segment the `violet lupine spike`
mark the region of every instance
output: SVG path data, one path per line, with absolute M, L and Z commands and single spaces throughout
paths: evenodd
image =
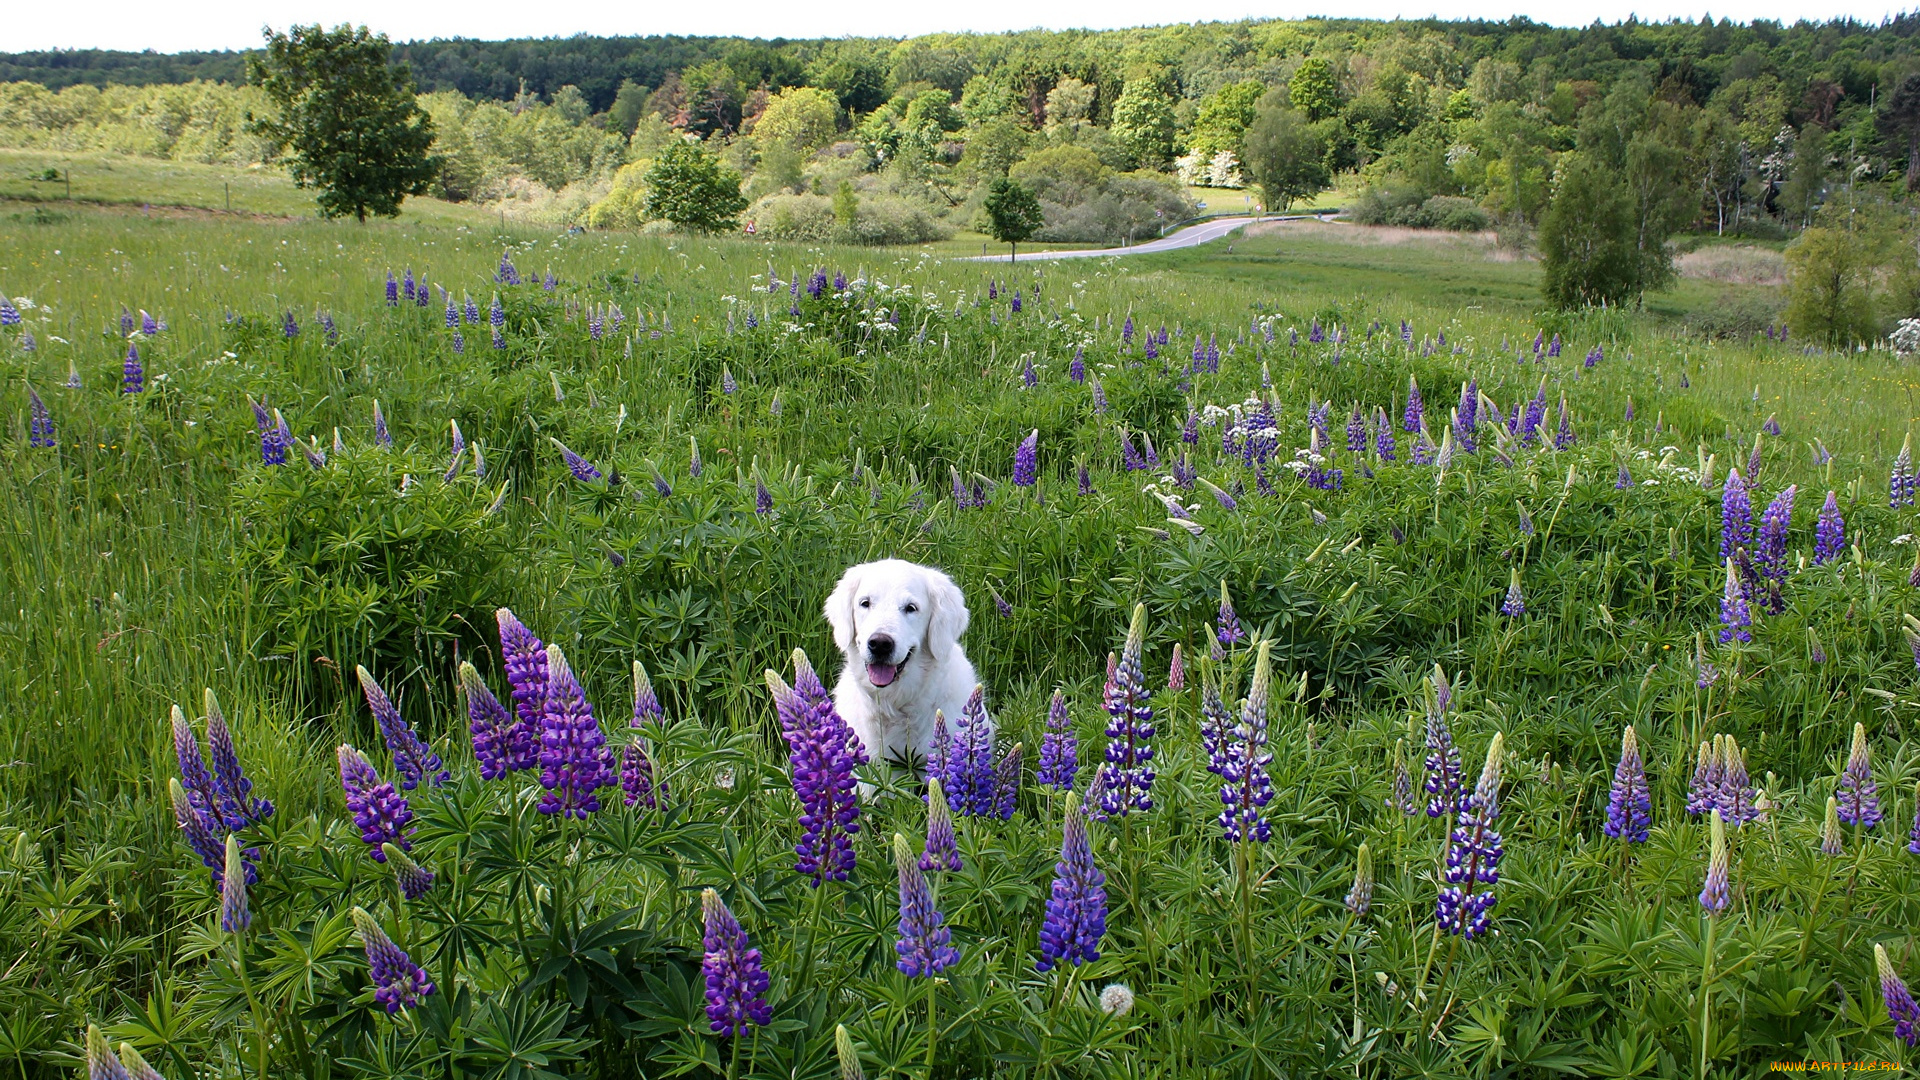
M 1737 640 L 1743 643 L 1752 643 L 1750 610 L 1732 558 L 1726 560 L 1726 575 L 1721 607 L 1721 627 L 1718 638 L 1723 645 Z
M 1076 384 L 1085 384 L 1087 377 L 1083 348 L 1077 347 L 1069 366 L 1069 376 L 1071 381 Z
M 1423 787 L 1429 796 L 1426 811 L 1428 817 L 1451 817 L 1458 813 L 1462 796 L 1462 765 L 1460 751 L 1453 741 L 1444 708 L 1436 708 L 1428 713 L 1425 738 L 1427 752 L 1424 762 L 1427 775 Z
M 665 794 L 664 787 L 658 784 L 655 778 L 653 765 L 643 739 L 635 739 L 623 749 L 620 783 L 623 793 L 623 804 L 629 807 L 639 805 L 647 809 L 657 809 L 659 797 Z
M 382 852 L 389 867 L 393 869 L 396 881 L 405 899 L 412 900 L 417 899 L 431 890 L 436 875 L 420 866 L 401 848 L 391 843 L 382 845 Z
M 643 728 L 651 724 L 664 724 L 665 714 L 661 702 L 642 663 L 636 659 L 632 665 L 634 688 L 634 704 L 630 727 Z
M 1606 836 L 1630 843 L 1646 843 L 1649 837 L 1651 807 L 1649 787 L 1635 729 L 1629 725 L 1623 732 L 1621 754 L 1614 774 L 1603 830 Z
M 1554 449 L 1559 450 L 1568 449 L 1574 445 L 1576 440 L 1564 393 L 1560 398 L 1558 413 L 1558 424 L 1554 441 Z
M 1413 816 L 1419 812 L 1420 806 L 1415 796 L 1406 757 L 1405 742 L 1404 738 L 1395 741 L 1392 781 L 1392 789 L 1386 803 L 1387 808 L 1404 816 Z
M 899 936 L 896 942 L 897 968 L 909 978 L 932 977 L 957 963 L 960 955 L 951 944 L 951 934 L 934 903 L 929 886 L 904 836 L 896 832 L 892 841 L 899 886 Z
M 1370 911 L 1375 885 L 1371 847 L 1364 841 L 1357 850 L 1355 874 L 1353 883 L 1344 901 L 1345 908 L 1356 918 L 1364 918 Z
M 378 399 L 373 400 L 373 420 L 376 445 L 384 448 L 391 447 L 392 439 L 386 419 L 381 409 Z
M 964 816 L 986 816 L 996 812 L 996 787 L 998 775 L 994 758 L 993 723 L 985 708 L 983 686 L 976 685 L 964 705 L 962 714 L 953 729 L 945 770 L 942 779 L 957 811 Z
M 1460 400 L 1454 414 L 1454 432 L 1456 444 L 1461 452 L 1472 454 L 1477 451 L 1477 438 L 1479 395 L 1477 379 L 1470 379 L 1469 383 L 1462 387 Z
M 959 854 L 952 815 L 938 776 L 929 776 L 928 781 L 928 822 L 926 843 L 918 862 L 919 869 L 929 872 L 939 871 L 958 872 L 963 865 Z
M 132 1080 L 132 1074 L 123 1062 L 115 1057 L 105 1036 L 96 1025 L 89 1024 L 84 1037 L 84 1055 L 88 1080 Z
M 766 1027 L 772 1020 L 772 1010 L 764 998 L 771 984 L 758 949 L 751 947 L 748 935 L 715 889 L 707 888 L 702 893 L 703 931 L 703 974 L 705 986 L 706 1012 L 711 1030 L 718 1035 L 739 1037 L 750 1027 Z
M 1346 429 L 1347 447 L 1350 453 L 1363 454 L 1367 448 L 1367 424 L 1360 405 L 1356 400 L 1353 405 Z
M 393 757 L 395 768 L 401 777 L 401 787 L 412 792 L 424 779 L 431 788 L 451 779 L 440 759 L 404 719 L 382 688 L 364 666 L 356 666 L 356 672 L 370 710 L 378 723 L 384 739 Z
M 144 369 L 136 345 L 130 342 L 123 364 L 123 393 L 133 394 L 143 392 L 145 388 Z
M 759 516 L 766 516 L 772 513 L 774 506 L 773 496 L 762 478 L 755 476 L 755 513 Z
M 171 711 L 171 725 L 181 784 L 196 812 L 211 818 L 215 812 L 218 796 L 214 781 L 207 768 L 199 741 L 184 713 L 178 706 L 174 705 Z
M 405 850 L 410 849 L 410 837 L 413 815 L 407 800 L 389 783 L 384 782 L 364 755 L 350 745 L 343 744 L 336 750 L 346 804 L 374 861 L 385 862 L 383 845 L 391 843 Z
M 1017 811 L 1019 791 L 1023 780 L 1023 743 L 1014 743 L 1002 756 L 995 771 L 994 780 L 992 814 L 1002 820 L 1010 820 Z
M 1382 461 L 1396 461 L 1397 443 L 1391 423 L 1384 409 L 1376 409 L 1373 427 L 1375 432 L 1374 444 L 1375 452 Z
M 1230 648 L 1245 639 L 1245 631 L 1232 606 L 1226 581 L 1222 579 L 1220 589 L 1220 603 L 1216 619 L 1216 639 L 1223 648 Z
M 1207 770 L 1223 778 L 1230 767 L 1227 759 L 1232 735 L 1233 721 L 1214 681 L 1209 680 L 1203 685 L 1199 713 L 1199 726 L 1203 749 L 1207 756 Z
M 1728 824 L 1739 827 L 1758 819 L 1762 815 L 1757 803 L 1757 792 L 1752 784 L 1743 750 L 1731 734 L 1716 735 L 1720 768 L 1719 788 L 1714 804 Z
M 373 999 L 390 1015 L 418 1005 L 421 999 L 434 993 L 435 987 L 424 968 L 414 963 L 406 952 L 396 945 L 368 912 L 357 906 L 352 909 L 352 919 L 360 935 L 370 966 L 372 979 L 376 987 Z
M 1062 962 L 1076 967 L 1100 959 L 1099 944 L 1106 930 L 1107 904 L 1104 873 L 1096 867 L 1078 796 L 1069 792 L 1065 807 L 1061 851 L 1038 939 L 1039 960 L 1035 966 L 1038 972 L 1048 972 Z
M 508 742 L 506 765 L 510 772 L 530 768 L 538 763 L 540 731 L 547 693 L 548 659 L 544 643 L 530 632 L 509 609 L 502 607 L 495 612 L 500 637 L 502 661 L 510 686 L 518 721 Z
M 1702 741 L 1699 745 L 1696 760 L 1696 767 L 1690 781 L 1685 811 L 1691 816 L 1697 816 L 1715 808 L 1718 802 L 1718 794 L 1722 787 L 1723 770 L 1718 751 L 1720 746 L 1715 742 Z
M 1714 810 L 1710 822 L 1710 847 L 1708 864 L 1699 901 L 1709 916 L 1718 915 L 1731 905 L 1730 874 L 1730 856 L 1726 838 L 1725 823 L 1719 812 Z
M 1269 842 L 1272 828 L 1262 812 L 1275 795 L 1268 769 L 1273 756 L 1268 749 L 1267 706 L 1271 688 L 1270 640 L 1263 640 L 1258 644 L 1251 686 L 1241 708 L 1239 722 L 1230 730 L 1222 758 L 1220 798 L 1225 808 L 1218 819 L 1228 841 Z
M 573 478 L 578 481 L 585 482 L 597 481 L 603 478 L 601 471 L 592 463 L 550 436 L 549 441 L 560 450 Z
M 188 846 L 200 859 L 203 865 L 211 871 L 216 889 L 221 885 L 224 874 L 224 850 L 211 825 L 211 818 L 195 807 L 192 797 L 178 780 L 169 778 L 169 788 L 176 825 Z
M 1037 783 L 1060 790 L 1072 790 L 1077 771 L 1077 737 L 1072 726 L 1064 693 L 1057 688 L 1053 694 L 1041 743 L 1036 778 Z
M 1495 733 L 1489 748 L 1487 759 L 1474 792 L 1463 803 L 1450 839 L 1443 876 L 1448 885 L 1440 890 L 1436 903 L 1436 923 L 1448 933 L 1471 939 L 1484 935 L 1490 927 L 1491 911 L 1497 902 L 1493 888 L 1499 881 L 1498 867 L 1504 856 L 1503 837 L 1491 827 L 1499 815 L 1498 798 L 1504 743 L 1503 733 Z
M 1515 568 L 1510 571 L 1510 583 L 1500 608 L 1501 613 L 1508 618 L 1519 618 L 1525 615 L 1526 609 L 1524 594 L 1521 587 L 1518 570 Z
M 475 756 L 483 780 L 501 779 L 514 771 L 513 741 L 517 733 L 515 720 L 484 682 L 474 665 L 463 661 L 458 670 L 458 676 L 467 700 L 471 734 Z
M 558 644 L 547 645 L 547 689 L 540 734 L 541 785 L 545 791 L 538 808 L 542 814 L 560 814 L 584 820 L 602 807 L 596 791 L 617 783 L 604 736 L 581 687 Z
M 1410 376 L 1407 402 L 1402 416 L 1402 429 L 1409 434 L 1417 434 L 1424 431 L 1424 407 L 1419 387 L 1414 377 Z
M 1018 487 L 1033 487 L 1037 478 L 1037 454 L 1038 432 L 1035 428 L 1028 436 L 1019 443 L 1015 451 L 1012 476 L 1012 482 Z
M 1901 449 L 1892 466 L 1889 483 L 1890 508 L 1914 505 L 1916 487 L 1920 487 L 1920 479 L 1916 479 L 1912 450 L 1912 435 L 1908 433 Z
M 1895 970 L 1884 945 L 1876 943 L 1874 947 L 1875 966 L 1885 1006 L 1894 1025 L 1893 1035 L 1909 1047 L 1920 1046 L 1920 1008 L 1907 987 Z
M 795 847 L 797 872 L 808 877 L 816 889 L 826 880 L 845 881 L 856 863 L 851 839 L 860 830 L 860 811 L 854 774 L 855 767 L 868 761 L 862 744 L 835 708 L 832 699 L 802 650 L 794 650 L 795 682 L 790 688 L 771 669 L 765 673 L 789 748 L 789 765 L 794 791 L 801 805 L 802 837 Z
M 1720 558 L 1726 560 L 1733 558 L 1737 552 L 1747 549 L 1752 538 L 1751 502 L 1746 483 L 1737 468 L 1730 468 L 1723 489 Z
M 1836 791 L 1839 818 L 1843 823 L 1869 829 L 1876 827 L 1882 820 L 1882 812 L 1875 782 L 1872 775 L 1870 748 L 1863 723 L 1857 722 L 1854 727 L 1851 747 L 1847 763 L 1839 779 Z
M 29 384 L 30 408 L 30 435 L 29 446 L 36 448 L 52 448 L 56 446 L 54 426 L 48 408 L 33 387 Z
M 1151 790 L 1156 775 L 1153 768 L 1155 728 L 1141 661 L 1146 628 L 1146 605 L 1136 603 L 1123 651 L 1113 674 L 1104 705 L 1110 716 L 1104 762 L 1100 769 L 1102 792 L 1096 812 L 1104 820 L 1153 809 Z
M 1798 485 L 1791 485 L 1772 500 L 1763 514 L 1753 555 L 1753 561 L 1760 577 L 1766 584 L 1762 600 L 1765 610 L 1771 614 L 1780 614 L 1785 608 L 1782 586 L 1787 570 L 1787 552 L 1788 531 Z
M 1834 491 L 1829 490 L 1816 524 L 1813 558 L 1814 565 L 1823 565 L 1840 556 L 1844 545 L 1845 525 Z
M 251 797 L 252 783 L 245 775 L 230 731 L 212 688 L 204 690 L 209 750 L 213 768 L 213 793 L 219 816 L 228 830 L 235 831 L 257 824 L 272 816 L 274 808 L 271 802 Z

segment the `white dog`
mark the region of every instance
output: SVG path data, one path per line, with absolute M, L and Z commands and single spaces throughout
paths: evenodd
M 944 713 L 950 726 L 958 721 L 977 679 L 959 643 L 971 620 L 962 592 L 944 572 L 895 558 L 857 565 L 847 570 L 825 603 L 825 614 L 845 662 L 834 692 L 835 707 L 864 744 L 870 760 L 910 764 L 925 759 L 933 741 L 936 709 Z

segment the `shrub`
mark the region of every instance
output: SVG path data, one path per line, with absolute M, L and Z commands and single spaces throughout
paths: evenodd
M 835 215 L 833 198 L 810 194 L 772 194 L 755 201 L 746 216 L 755 223 L 756 234 L 771 240 L 852 243 L 876 245 L 922 243 L 946 238 L 952 231 L 924 206 L 908 199 L 881 194 L 861 194 L 854 209 L 851 228 L 843 227 Z

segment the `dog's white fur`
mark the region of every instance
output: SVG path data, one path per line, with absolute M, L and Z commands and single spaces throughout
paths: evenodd
M 825 603 L 825 614 L 845 662 L 833 695 L 837 710 L 865 745 L 869 760 L 910 764 L 925 759 L 933 740 L 936 709 L 943 712 L 950 726 L 957 722 L 977 677 L 959 642 L 971 619 L 962 592 L 949 576 L 936 569 L 893 558 L 849 567 Z M 894 638 L 896 657 L 906 657 L 890 684 L 876 687 L 868 673 L 869 641 L 878 632 Z

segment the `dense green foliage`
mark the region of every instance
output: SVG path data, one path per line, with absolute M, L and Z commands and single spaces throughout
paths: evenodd
M 893 832 L 920 839 L 927 815 L 903 778 L 874 769 L 852 879 L 815 893 L 792 871 L 796 813 L 763 670 L 792 677 L 792 648 L 836 666 L 819 604 L 844 564 L 892 554 L 947 567 L 975 609 L 966 642 L 1007 740 L 1037 747 L 1051 689 L 1067 689 L 1086 785 L 1105 742 L 1100 680 L 1135 602 L 1147 607 L 1146 669 L 1159 732 L 1155 810 L 1093 829 L 1113 908 L 1098 961 L 1069 977 L 1034 973 L 1035 936 L 1059 845 L 1061 802 L 1029 785 L 1012 820 L 961 819 L 962 872 L 939 875 L 938 900 L 962 957 L 938 988 L 938 1076 L 1524 1075 L 1550 1069 L 1596 1075 L 1750 1074 L 1775 1059 L 1903 1060 L 1873 978 L 1874 943 L 1913 981 L 1920 859 L 1904 850 L 1920 759 L 1913 731 L 1911 508 L 1885 506 L 1914 378 L 1885 354 L 1674 339 L 1646 312 L 1531 315 L 1538 286 L 1510 264 L 1303 265 L 1293 237 L 1171 257 L 1016 269 L 728 241 L 305 224 L 0 220 L 0 281 L 32 302 L 4 336 L 0 663 L 0 946 L 0 1059 L 29 1080 L 70 1075 L 85 1022 L 136 1045 L 169 1076 L 509 1076 L 540 1054 L 555 1076 L 833 1075 L 833 1026 L 849 1027 L 870 1076 L 924 1076 L 928 989 L 894 970 Z M 669 719 L 646 732 L 664 792 L 658 809 L 614 805 L 569 826 L 534 812 L 534 779 L 479 780 L 453 665 L 465 658 L 504 696 L 491 609 L 504 604 L 567 653 L 607 733 L 624 745 L 633 660 L 650 670 Z M 1439 663 L 1456 687 L 1449 719 L 1471 775 L 1497 732 L 1507 745 L 1499 824 L 1507 847 L 1490 937 L 1440 941 L 1432 917 L 1446 823 L 1387 811 L 1397 745 L 1419 783 L 1426 672 Z M 261 853 L 250 931 L 221 933 L 208 875 L 171 823 L 169 705 L 199 714 L 203 686 L 217 687 L 252 781 L 278 809 L 244 838 Z M 1270 844 L 1227 844 L 1198 728 L 1199 682 L 1245 691 L 1249 648 L 1167 689 L 1171 647 L 1205 656 L 1224 580 L 1247 630 L 1272 644 Z M 413 856 L 438 877 L 423 898 L 402 900 L 343 809 L 332 748 L 349 741 L 394 775 L 351 671 L 366 665 L 450 766 L 452 784 L 414 792 Z M 1719 645 L 1721 481 L 1733 463 L 1754 480 L 1753 512 L 1796 483 L 1780 614 L 1754 610 L 1753 642 Z M 698 892 L 723 893 L 773 973 L 774 1025 L 740 1041 L 714 1038 L 700 1009 Z M 1699 915 L 1707 829 L 1683 811 L 1698 741 L 1735 734 L 1770 809 L 1733 836 L 1731 910 Z M 391 1018 L 374 1004 L 351 908 L 363 907 L 439 984 L 421 1006 Z M 1600 833 L 1616 749 L 1625 725 L 1639 730 L 1652 784 L 1653 836 L 1630 851 Z M 1888 820 L 1820 854 L 1822 811 L 1859 722 Z M 1398 422 L 1416 376 L 1435 432 L 1469 377 L 1483 394 L 1478 450 L 1420 466 Z M 1188 415 L 1272 393 L 1278 453 L 1260 474 L 1222 448 L 1218 420 L 1181 442 Z M 1517 411 L 1545 381 L 1569 401 L 1572 447 L 1496 435 L 1487 405 Z M 1331 403 L 1333 486 L 1309 487 L 1282 463 L 1313 465 L 1308 404 Z M 384 302 L 385 276 L 409 271 L 483 314 Z M 155 311 L 167 329 L 133 334 L 148 389 L 122 394 L 122 309 Z M 1350 404 L 1386 411 L 1397 454 L 1345 449 Z M 270 467 L 248 397 L 277 410 L 304 445 Z M 1840 557 L 1813 562 L 1814 517 L 1830 488 L 1847 519 Z M 1379 881 L 1364 918 L 1342 907 L 1364 841 Z M 1038 487 L 1007 483 L 1015 442 L 1038 428 Z M 1236 510 L 1170 477 L 1176 455 L 1237 497 Z M 30 445 L 29 384 L 47 404 L 57 447 Z M 552 439 L 596 462 L 603 479 L 574 480 Z M 1109 982 L 1133 988 L 1131 1012 L 1103 1012 L 1094 997 Z M 1158 448 L 1159 469 L 1126 471 L 1121 444 Z M 980 478 L 986 505 L 961 507 L 946 478 Z M 489 348 L 485 310 L 500 293 L 504 349 Z M 1185 371 L 1210 337 L 1220 371 Z M 1517 570 L 1526 613 L 1499 610 Z M 1165 324 L 1170 340 L 1150 362 L 1141 338 Z M 503 246 L 526 285 L 500 283 Z M 1099 389 L 1070 378 L 1078 349 Z M 394 442 L 376 441 L 376 399 Z
M 249 118 L 249 133 L 265 137 L 275 154 L 289 153 L 288 170 L 298 187 L 319 189 L 317 203 L 322 216 L 395 217 L 405 196 L 425 194 L 442 163 L 429 153 L 435 136 L 428 114 L 414 101 L 414 87 L 407 67 L 387 64 L 388 40 L 344 24 L 329 32 L 317 24 L 270 34 L 264 57 L 250 61 L 249 76 L 273 104 L 276 115 Z
M 740 191 L 740 176 L 723 166 L 703 147 L 683 141 L 669 144 L 654 161 L 644 176 L 647 192 L 644 210 L 647 216 L 669 222 L 680 228 L 707 233 L 723 231 L 732 227 L 747 204 Z

